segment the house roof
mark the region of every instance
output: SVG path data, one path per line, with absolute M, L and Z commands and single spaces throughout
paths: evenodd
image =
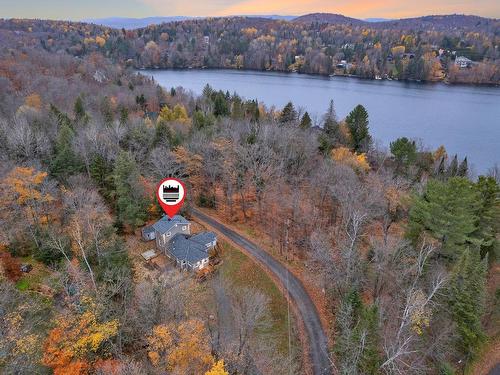
M 205 246 L 207 244 L 216 240 L 216 236 L 215 233 L 211 232 L 204 232 L 193 235 L 189 239 Z
M 147 234 L 154 232 L 155 230 L 152 225 L 148 225 L 150 226 L 146 226 L 142 228 L 142 233 Z
M 169 231 L 176 225 L 188 225 L 189 221 L 182 216 L 180 215 L 175 215 L 171 220 L 168 216 L 164 216 L 158 221 L 152 225 L 155 230 L 163 234 Z
M 172 246 L 171 245 L 170 253 L 179 261 L 185 261 L 192 265 L 204 259 L 207 259 L 209 256 L 205 249 L 205 246 L 195 241 L 191 240 L 191 238 L 187 237 L 182 234 L 178 233 L 172 238 L 171 242 Z

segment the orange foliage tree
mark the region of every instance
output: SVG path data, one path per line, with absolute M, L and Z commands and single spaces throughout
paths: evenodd
M 339 163 L 347 165 L 359 172 L 367 172 L 370 168 L 370 167 L 366 159 L 366 155 L 364 153 L 358 154 L 354 153 L 349 149 L 345 147 L 340 147 L 332 150 L 331 153 L 332 159 Z
M 84 374 L 92 368 L 92 357 L 101 349 L 104 342 L 117 334 L 118 326 L 118 320 L 113 320 L 106 322 L 100 322 L 98 317 L 96 303 L 90 298 L 84 297 L 81 301 L 85 307 L 85 311 L 80 314 L 75 314 L 72 316 L 60 316 L 55 322 L 55 327 L 50 331 L 44 346 L 43 364 L 53 369 L 55 375 L 65 375 Z
M 156 367 L 163 368 L 174 373 L 189 374 L 195 375 L 204 373 L 214 364 L 214 360 L 210 353 L 210 349 L 202 321 L 196 320 L 188 320 L 177 326 L 175 324 L 159 325 L 154 327 L 151 334 L 147 337 L 148 345 L 148 356 L 152 364 Z
M 2 217 L 7 225 L 0 236 L 6 236 L 7 228 L 10 227 L 12 232 L 16 236 L 27 228 L 38 247 L 39 244 L 38 237 L 36 229 L 42 225 L 48 223 L 50 216 L 50 208 L 49 204 L 55 200 L 46 190 L 45 180 L 47 176 L 46 172 L 37 171 L 33 168 L 23 167 L 17 167 L 12 169 L 6 177 L 0 184 L 0 205 L 6 209 L 2 211 L 9 214 Z

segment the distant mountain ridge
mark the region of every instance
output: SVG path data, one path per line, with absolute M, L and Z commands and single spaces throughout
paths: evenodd
M 220 17 L 220 18 L 235 17 L 246 17 L 259 19 L 278 20 L 288 21 L 296 23 L 311 23 L 353 25 L 358 26 L 366 24 L 373 28 L 402 29 L 431 29 L 440 30 L 457 28 L 475 30 L 496 29 L 500 28 L 500 22 L 498 19 L 481 17 L 479 16 L 454 14 L 448 15 L 431 15 L 419 17 L 396 19 L 374 18 L 359 19 L 338 14 L 328 13 L 313 13 L 300 16 L 282 15 L 248 15 Z M 209 17 L 177 16 L 159 16 L 157 17 L 136 18 L 118 17 L 114 17 L 83 20 L 86 22 L 118 29 L 137 29 L 146 27 L 153 24 L 157 24 L 198 19 L 203 19 Z
M 498 19 L 488 18 L 472 15 L 462 15 L 458 14 L 444 15 L 431 15 L 419 17 L 387 20 L 385 19 L 370 19 L 363 20 L 344 16 L 339 14 L 325 13 L 312 13 L 295 18 L 292 22 L 309 23 L 344 24 L 359 25 L 367 24 L 371 27 L 379 28 L 402 29 L 451 29 L 455 28 L 478 29 L 483 29 L 493 27 L 497 29 L 500 27 L 500 22 Z
M 137 29 L 146 27 L 153 24 L 169 23 L 172 22 L 207 18 L 209 17 L 180 16 L 160 16 L 156 17 L 135 18 L 121 17 L 114 17 L 104 18 L 88 19 L 81 21 L 119 29 L 123 28 L 128 29 Z M 296 18 L 296 16 L 286 15 L 244 15 L 243 17 L 265 18 L 275 20 L 281 20 L 290 21 Z
M 361 24 L 367 22 L 360 19 L 345 16 L 340 14 L 326 13 L 313 13 L 307 14 L 293 19 L 293 22 L 300 23 L 314 23 L 312 22 L 320 23 L 343 24 Z

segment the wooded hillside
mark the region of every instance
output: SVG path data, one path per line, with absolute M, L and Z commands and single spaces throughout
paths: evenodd
M 82 24 L 36 21 L 5 21 L 0 56 L 0 301 L 0 373 L 108 374 L 265 374 L 304 373 L 299 354 L 288 351 L 287 340 L 272 330 L 285 315 L 286 305 L 276 304 L 257 286 L 270 283 L 236 284 L 218 274 L 204 284 L 189 277 L 148 274 L 134 262 L 139 228 L 161 215 L 153 193 L 158 180 L 170 175 L 183 179 L 189 192 L 184 214 L 194 205 L 204 208 L 259 243 L 301 278 L 316 301 L 329 331 L 332 374 L 454 374 L 468 368 L 498 337 L 499 168 L 493 165 L 486 176 L 470 176 L 466 155 L 448 155 L 444 146 L 432 150 L 406 137 L 393 140 L 389 152 L 375 147 L 370 134 L 370 115 L 360 103 L 344 118 L 337 118 L 334 100 L 325 111 L 320 128 L 312 127 L 310 116 L 290 103 L 276 111 L 255 100 L 206 87 L 199 97 L 178 88 L 165 88 L 106 57 L 129 53 L 126 46 L 168 33 L 163 42 L 167 45 L 203 29 L 207 25 L 224 29 L 219 46 L 240 33 L 241 23 L 249 27 L 255 19 L 221 19 L 188 22 L 145 29 L 141 36 Z M 225 259 L 226 274 L 255 275 L 255 267 L 234 253 Z M 220 324 L 220 314 L 231 317 L 232 339 L 220 340 L 227 333 Z M 155 58 L 148 48 L 133 59 Z M 274 32 L 286 33 L 289 23 L 271 23 L 284 26 Z M 28 274 L 20 268 L 25 263 L 34 267 Z M 5 31 L 6 24 L 23 32 Z

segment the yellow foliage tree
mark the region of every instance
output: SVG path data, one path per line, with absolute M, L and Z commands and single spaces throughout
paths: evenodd
M 400 46 L 396 46 L 392 48 L 391 49 L 391 53 L 395 56 L 401 55 L 404 54 L 406 49 L 404 45 L 398 45 Z
M 349 149 L 345 147 L 339 147 L 331 151 L 331 155 L 332 159 L 339 163 L 344 164 L 349 166 L 355 170 L 361 172 L 367 172 L 370 168 L 370 167 L 366 159 L 366 155 L 364 153 L 358 154 L 354 153 Z
M 179 104 L 176 104 L 173 109 L 174 120 L 175 120 L 182 122 L 186 122 L 189 118 L 186 109 L 183 105 Z
M 24 167 L 16 167 L 9 173 L 4 181 L 1 185 L 3 191 L 1 204 L 7 205 L 15 203 L 24 210 L 25 215 L 30 223 L 45 223 L 48 219 L 48 212 L 46 204 L 55 200 L 51 195 L 42 191 L 42 184 L 47 176 L 47 172 L 39 172 L 32 168 Z M 38 213 L 44 211 L 44 216 L 39 217 Z M 7 201 L 3 201 L 5 197 Z M 42 206 L 45 209 L 41 210 Z
M 229 372 L 226 371 L 224 365 L 224 361 L 222 360 L 220 360 L 216 362 L 210 370 L 205 373 L 205 375 L 229 375 Z
M 34 108 L 38 110 L 40 110 L 42 106 L 42 101 L 39 94 L 35 93 L 33 93 L 25 98 L 25 105 Z
M 172 110 L 166 105 L 162 108 L 160 112 L 158 117 L 158 121 L 176 121 L 184 123 L 188 121 L 189 119 L 186 109 L 182 104 L 176 104 Z
M 50 331 L 44 346 L 44 352 L 42 363 L 53 369 L 55 375 L 70 374 L 84 374 L 90 367 L 87 360 L 87 356 L 92 353 L 96 353 L 104 342 L 110 338 L 116 335 L 118 328 L 118 321 L 114 320 L 100 323 L 96 311 L 96 306 L 92 299 L 83 297 L 82 302 L 88 309 L 81 314 L 74 316 L 60 316 L 55 323 L 55 327 Z
M 433 155 L 434 160 L 437 161 L 441 160 L 442 158 L 447 159 L 447 153 L 445 147 L 442 145 L 436 149 L 436 150 Z
M 95 39 L 96 44 L 97 44 L 101 47 L 105 46 L 106 40 L 105 38 L 100 36 L 96 36 Z
M 152 364 L 156 367 L 163 368 L 170 372 L 195 375 L 204 373 L 213 366 L 214 362 L 202 322 L 198 320 L 189 320 L 181 323 L 177 328 L 175 324 L 159 325 L 153 328 L 152 334 L 147 337 L 148 345 L 148 356 Z

